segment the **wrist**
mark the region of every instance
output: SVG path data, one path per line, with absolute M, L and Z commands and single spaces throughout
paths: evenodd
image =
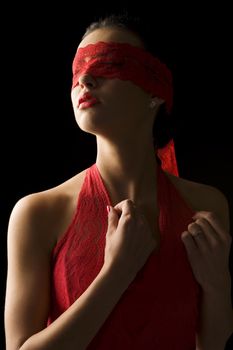
M 112 284 L 115 284 L 120 287 L 120 286 L 124 289 L 128 287 L 132 280 L 133 279 L 128 277 L 130 276 L 128 276 L 118 268 L 117 268 L 114 266 L 106 266 L 104 264 L 100 272 L 101 276 L 110 280 Z
M 227 276 L 221 276 L 223 277 L 221 281 L 218 282 L 220 283 L 213 285 L 203 286 L 202 290 L 205 295 L 215 298 L 226 296 L 231 298 L 231 278 L 230 274 L 225 275 Z
M 205 299 L 206 302 L 216 307 L 221 306 L 221 307 L 224 306 L 228 308 L 232 308 L 231 292 L 231 288 L 223 288 L 221 289 L 217 289 L 209 291 L 208 292 L 204 291 L 202 293 L 202 299 Z

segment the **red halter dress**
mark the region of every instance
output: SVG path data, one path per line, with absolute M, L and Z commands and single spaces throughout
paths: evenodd
M 158 192 L 157 197 L 159 208 L 160 248 L 151 254 L 145 264 L 125 291 L 104 323 L 87 347 L 88 350 L 122 350 L 126 349 L 139 350 L 195 350 L 195 334 L 197 329 L 200 292 L 200 287 L 193 275 L 181 237 L 181 233 L 187 229 L 187 225 L 192 221 L 192 217 L 195 213 L 187 204 L 162 169 L 158 163 L 157 170 L 157 180 Z M 77 202 L 76 212 L 70 225 L 54 249 L 52 255 L 52 275 L 51 306 L 48 321 L 48 326 L 74 303 L 89 286 L 101 270 L 104 260 L 105 237 L 107 230 L 107 213 L 106 206 L 111 204 L 110 198 L 96 163 L 95 163 L 86 170 L 85 177 Z

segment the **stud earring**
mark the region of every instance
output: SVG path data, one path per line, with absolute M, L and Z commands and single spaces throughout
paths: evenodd
M 150 105 L 151 110 L 152 109 L 156 106 L 156 102 L 153 100 L 151 100 Z

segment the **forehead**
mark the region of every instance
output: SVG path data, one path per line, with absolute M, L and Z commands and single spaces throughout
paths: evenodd
M 89 44 L 94 44 L 100 41 L 109 42 L 129 43 L 130 44 L 134 46 L 141 47 L 143 47 L 143 45 L 139 38 L 134 34 L 128 31 L 128 30 L 121 29 L 119 28 L 110 27 L 106 28 L 96 29 L 85 37 L 78 46 L 79 48 L 84 47 Z

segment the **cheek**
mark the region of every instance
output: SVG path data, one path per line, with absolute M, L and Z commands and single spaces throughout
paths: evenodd
M 71 98 L 72 104 L 74 109 L 76 109 L 76 108 L 78 104 L 78 96 L 79 92 L 78 91 L 78 87 L 75 87 L 75 88 L 71 90 Z
M 127 81 L 122 83 L 121 96 L 122 102 L 126 107 L 127 105 L 130 107 L 137 110 L 143 106 L 145 107 L 145 104 L 148 104 L 149 98 L 148 94 L 140 87 L 129 81 Z
M 123 92 L 115 102 L 116 104 L 116 110 L 120 111 L 119 110 L 130 117 L 131 115 L 133 118 L 137 118 L 137 116 L 144 115 L 148 109 L 145 100 L 142 96 L 142 95 L 137 93 L 137 92 L 128 90 L 128 91 Z

